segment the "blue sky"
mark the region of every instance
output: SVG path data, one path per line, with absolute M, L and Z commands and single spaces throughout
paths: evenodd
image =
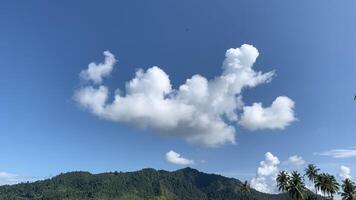
M 314 163 L 324 170 L 337 174 L 341 164 L 351 168 L 351 175 L 356 169 L 356 157 L 333 158 L 331 150 L 348 149 L 347 153 L 354 153 L 356 124 L 355 104 L 351 97 L 356 91 L 356 60 L 354 53 L 356 45 L 355 1 L 300 1 L 296 2 L 274 1 L 240 1 L 230 0 L 222 2 L 208 1 L 134 1 L 68 1 L 56 2 L 40 1 L 18 3 L 10 1 L 0 3 L 0 58 L 1 62 L 0 73 L 0 126 L 1 146 L 0 171 L 17 175 L 24 179 L 49 177 L 65 171 L 83 170 L 95 173 L 107 171 L 128 171 L 149 167 L 160 169 L 173 170 L 183 167 L 166 161 L 165 154 L 172 150 L 195 162 L 192 167 L 208 172 L 214 172 L 249 180 L 255 176 L 257 167 L 267 151 L 272 153 L 280 159 L 279 168 L 299 168 L 282 163 L 293 155 L 299 155 L 308 163 Z M 200 74 L 209 80 L 221 74 L 225 51 L 230 48 L 237 48 L 247 43 L 258 49 L 259 55 L 252 69 L 263 72 L 276 71 L 271 82 L 242 90 L 242 99 L 246 106 L 250 106 L 255 102 L 262 102 L 264 107 L 268 107 L 279 96 L 287 96 L 296 103 L 292 113 L 296 119 L 283 129 L 266 129 L 251 131 L 236 123 L 228 123 L 235 128 L 236 145 L 228 142 L 213 148 L 198 144 L 192 144 L 176 134 L 167 137 L 155 128 L 138 128 L 134 122 L 115 122 L 101 118 L 80 106 L 72 96 L 83 86 L 78 74 L 92 62 L 101 63 L 104 59 L 103 52 L 109 50 L 118 61 L 111 73 L 103 82 L 110 90 L 110 102 L 117 87 L 125 94 L 125 83 L 133 78 L 138 67 L 145 70 L 156 65 L 168 75 L 172 86 L 176 89 L 194 74 Z M 330 156 L 322 156 L 317 154 L 323 153 Z

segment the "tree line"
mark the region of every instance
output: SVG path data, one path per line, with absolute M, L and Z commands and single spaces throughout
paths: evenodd
M 334 199 L 335 194 L 340 194 L 343 200 L 356 200 L 356 188 L 355 183 L 348 178 L 344 179 L 341 185 L 337 182 L 336 178 L 332 175 L 327 173 L 321 173 L 319 168 L 312 164 L 309 164 L 305 169 L 303 175 L 296 171 L 289 173 L 284 170 L 279 172 L 276 179 L 278 190 L 284 193 L 288 193 L 290 197 L 294 200 L 308 200 L 317 199 L 317 194 L 320 192 L 325 198 L 330 199 Z M 314 193 L 307 193 L 307 189 L 304 182 L 304 176 L 307 177 L 310 182 L 314 184 Z

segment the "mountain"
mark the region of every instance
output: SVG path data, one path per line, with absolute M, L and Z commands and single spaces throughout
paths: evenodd
M 147 200 L 234 200 L 238 199 L 259 200 L 285 200 L 290 199 L 287 194 L 267 194 L 259 192 L 253 189 L 246 190 L 242 182 L 233 178 L 228 178 L 220 175 L 203 173 L 191 168 L 186 168 L 172 172 L 152 169 L 145 169 L 134 172 L 116 172 L 110 173 L 92 174 L 88 172 L 72 172 L 58 175 L 50 179 L 28 183 L 22 183 L 14 185 L 0 186 L 0 200 L 23 200 L 27 199 L 46 200 Z

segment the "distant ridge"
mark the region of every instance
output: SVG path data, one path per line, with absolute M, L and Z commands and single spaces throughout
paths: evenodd
M 233 178 L 228 178 L 220 175 L 204 173 L 192 168 L 187 167 L 173 172 L 148 168 L 133 172 L 112 172 L 108 173 L 92 174 L 88 172 L 72 172 L 61 174 L 50 179 L 28 183 L 24 183 L 8 186 L 0 186 L 0 200 L 30 200 L 34 199 L 39 200 L 238 200 L 285 200 L 290 199 L 287 194 L 267 194 L 259 192 L 251 188 L 246 189 L 241 181 Z

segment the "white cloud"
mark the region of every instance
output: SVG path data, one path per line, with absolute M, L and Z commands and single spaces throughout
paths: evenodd
M 351 179 L 351 169 L 349 167 L 342 165 L 341 164 L 340 168 L 339 172 L 340 171 L 339 175 L 341 179 L 344 179 L 342 180 L 349 178 L 347 179 Z
M 80 102 L 80 104 L 84 107 L 89 109 L 93 113 L 99 116 L 101 116 L 105 114 L 104 107 L 106 103 L 108 96 L 108 89 L 104 86 L 100 86 L 99 88 L 95 88 L 91 86 L 87 86 L 87 87 L 82 88 L 76 92 L 75 97 L 76 101 Z
M 223 64 L 223 71 L 221 75 L 209 80 L 200 75 L 194 75 L 176 89 L 172 87 L 169 77 L 162 69 L 156 66 L 149 68 L 145 71 L 141 69 L 137 71 L 134 78 L 126 83 L 125 93 L 116 92 L 113 102 L 108 102 L 109 91 L 107 87 L 100 85 L 96 86 L 90 85 L 83 86 L 75 92 L 74 99 L 82 106 L 101 118 L 127 123 L 144 128 L 152 128 L 163 134 L 183 137 L 186 141 L 213 147 L 227 143 L 235 143 L 235 127 L 232 125 L 238 123 L 238 113 L 243 107 L 241 92 L 243 88 L 251 88 L 261 84 L 270 82 L 274 74 L 273 70 L 267 73 L 255 72 L 252 68 L 260 52 L 252 46 L 244 44 L 239 48 L 227 50 Z M 241 125 L 255 128 L 250 129 L 273 128 L 283 128 L 288 125 L 295 119 L 293 110 L 294 102 L 286 97 L 278 97 L 270 108 L 262 108 L 263 112 L 245 107 Z M 81 77 L 96 84 L 100 84 L 103 77 L 109 75 L 116 61 L 112 53 L 106 52 L 104 63 L 98 64 L 91 63 L 86 71 L 81 72 Z M 254 120 L 252 116 L 258 116 Z
M 194 161 L 183 157 L 179 154 L 172 150 L 168 151 L 170 152 L 167 152 L 165 156 L 166 160 L 167 161 L 174 164 L 185 165 L 194 164 Z
M 261 103 L 253 103 L 252 106 L 243 106 L 243 113 L 241 117 L 240 124 L 245 127 L 251 130 L 264 129 L 268 128 L 269 129 L 283 129 L 296 119 L 294 116 L 294 101 L 287 97 L 283 96 L 280 96 L 275 99 L 270 107 L 264 108 Z
M 260 167 L 258 167 L 257 174 L 263 176 L 269 176 L 275 174 L 278 170 L 277 166 L 280 162 L 278 158 L 271 153 L 269 152 L 268 151 L 265 155 L 265 160 L 260 162 Z
M 251 187 L 260 192 L 267 193 L 273 193 L 273 189 L 271 185 L 272 184 L 267 183 L 266 177 L 260 176 L 259 176 L 252 178 L 252 180 L 250 182 Z
M 316 155 L 327 156 L 329 156 L 335 158 L 344 158 L 355 157 L 356 155 L 356 148 L 352 148 L 348 149 L 335 149 L 328 151 L 327 151 L 320 153 L 316 153 Z
M 287 164 L 294 165 L 298 166 L 306 164 L 305 163 L 305 162 L 302 157 L 297 155 L 292 155 L 294 156 L 290 156 L 287 161 L 284 162 Z
M 6 185 L 15 184 L 20 182 L 19 177 L 18 175 L 5 172 L 0 172 L 0 185 Z
M 278 172 L 278 166 L 280 163 L 279 159 L 270 152 L 265 153 L 265 160 L 260 162 L 260 166 L 257 168 L 257 172 L 255 177 L 252 178 L 251 183 L 251 187 L 261 192 L 268 193 L 275 193 L 277 192 L 276 187 L 276 183 L 275 179 Z
M 116 63 L 116 60 L 114 56 L 111 52 L 107 51 L 104 51 L 105 61 L 102 63 L 97 64 L 93 62 L 89 64 L 87 69 L 82 71 L 81 70 L 80 77 L 83 80 L 89 81 L 93 81 L 96 84 L 100 84 L 105 76 L 108 76 L 111 72 L 115 63 Z

